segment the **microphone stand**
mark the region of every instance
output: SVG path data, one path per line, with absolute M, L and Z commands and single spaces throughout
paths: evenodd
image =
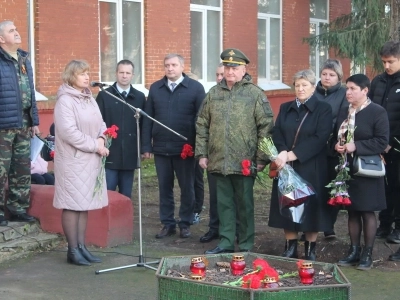
M 139 123 L 140 115 L 144 116 L 155 122 L 185 140 L 187 140 L 187 138 L 168 127 L 151 117 L 142 110 L 131 105 L 125 101 L 112 94 L 104 89 L 102 85 L 98 85 L 101 90 L 102 91 L 126 105 L 133 111 L 136 112 L 134 116 L 136 120 L 137 128 L 137 152 L 138 156 L 137 159 L 138 181 L 138 197 L 139 219 L 139 254 L 138 258 L 139 262 L 135 264 L 122 266 L 118 267 L 101 270 L 96 270 L 95 274 L 105 273 L 106 272 L 128 268 L 135 267 L 143 267 L 157 271 L 157 268 L 150 266 L 150 264 L 157 264 L 161 261 L 157 260 L 157 261 L 146 262 L 145 258 L 143 255 L 143 249 L 142 226 L 141 198 L 141 167 L 140 144 L 140 127 Z

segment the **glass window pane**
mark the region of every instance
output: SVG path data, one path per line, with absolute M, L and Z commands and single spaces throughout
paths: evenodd
M 101 81 L 110 82 L 115 81 L 115 68 L 117 61 L 117 44 L 116 21 L 116 3 L 99 2 L 100 10 L 100 61 L 101 59 L 100 67 Z
M 270 21 L 270 47 L 269 45 L 270 51 L 270 80 L 280 80 L 280 63 L 281 59 L 280 57 L 281 53 L 280 44 L 280 19 L 275 18 L 271 18 Z
M 215 70 L 220 61 L 220 12 L 216 11 L 212 11 L 208 10 L 207 13 L 207 78 L 202 78 L 208 82 L 215 81 Z
M 264 19 L 258 19 L 258 76 L 260 79 L 264 79 L 267 77 L 266 74 L 267 57 L 266 56 L 266 20 Z
M 193 4 L 203 5 L 210 6 L 220 7 L 220 0 L 191 0 L 190 3 Z
M 141 45 L 141 3 L 137 2 L 123 1 L 122 14 L 123 12 L 123 59 L 129 59 L 134 63 L 135 69 L 134 71 L 135 75 L 133 79 L 133 84 L 139 84 L 143 82 L 142 74 L 143 74 L 142 70 L 141 59 L 142 50 Z
M 318 74 L 316 71 L 316 48 L 314 47 L 310 47 L 310 69 L 314 71 L 317 75 Z M 316 24 L 314 23 L 310 23 L 310 37 L 312 37 L 316 35 Z
M 326 20 L 328 19 L 327 12 L 328 8 L 327 4 L 327 0 L 310 0 L 310 18 L 324 19 Z
M 329 56 L 328 49 L 327 47 L 323 46 L 318 48 L 319 54 L 319 69 L 323 64 L 326 60 L 327 60 Z M 323 27 L 323 23 L 320 23 L 319 26 L 319 34 L 323 34 L 326 30 Z M 319 70 L 315 70 L 317 71 L 316 74 L 319 74 Z
M 191 72 L 197 75 L 199 79 L 203 79 L 202 61 L 203 61 L 202 55 L 203 43 L 202 38 L 203 34 L 202 29 L 202 13 L 195 11 L 191 11 Z
M 258 0 L 258 12 L 263 13 L 273 14 L 277 14 L 280 15 L 280 0 Z

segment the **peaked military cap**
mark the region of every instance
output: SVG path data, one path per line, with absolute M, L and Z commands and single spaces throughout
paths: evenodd
M 228 48 L 221 53 L 220 58 L 221 58 L 224 65 L 233 67 L 241 65 L 245 65 L 249 63 L 250 62 L 246 55 L 241 51 L 237 49 L 233 48 Z

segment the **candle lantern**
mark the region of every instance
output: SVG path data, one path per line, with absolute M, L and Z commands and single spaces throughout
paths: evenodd
M 313 284 L 313 279 L 315 271 L 311 262 L 303 262 L 300 267 L 298 271 L 299 273 L 301 283 L 306 284 Z
M 246 266 L 246 264 L 244 260 L 244 256 L 242 255 L 233 255 L 232 258 L 232 260 L 230 264 L 231 270 L 232 275 L 242 275 Z
M 264 284 L 264 288 L 278 288 L 279 286 L 279 285 L 274 277 L 266 277 L 263 282 Z
M 204 262 L 202 257 L 195 257 L 191 259 L 190 271 L 191 271 L 193 275 L 199 275 L 202 277 L 204 277 L 205 276 L 206 266 Z

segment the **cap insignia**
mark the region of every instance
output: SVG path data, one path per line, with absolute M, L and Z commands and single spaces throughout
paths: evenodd
M 229 61 L 233 61 L 233 57 L 231 57 L 230 56 Z
M 228 54 L 231 56 L 235 55 L 235 53 L 232 49 Z

